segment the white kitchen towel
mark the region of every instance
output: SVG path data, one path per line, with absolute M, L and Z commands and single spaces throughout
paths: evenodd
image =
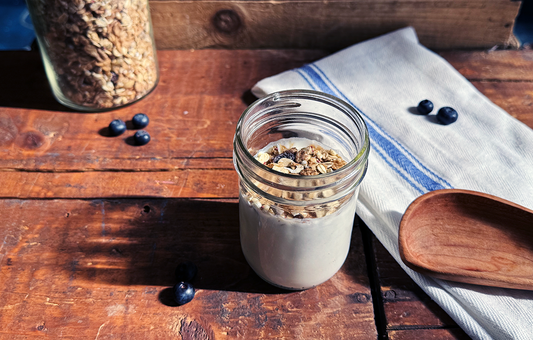
M 311 64 L 259 81 L 251 91 L 259 97 L 277 91 L 289 89 L 313 89 L 334 95 L 350 103 L 361 111 L 368 126 L 371 142 L 368 171 L 361 188 L 357 213 L 407 273 L 474 339 L 533 339 L 533 291 L 528 291 L 487 287 L 439 280 L 414 272 L 401 262 L 398 247 L 398 229 L 401 218 L 409 204 L 420 195 L 436 189 L 449 188 L 469 189 L 489 193 L 533 209 L 533 130 L 515 119 L 487 99 L 446 61 L 420 44 L 413 28 L 408 27 L 353 46 Z M 442 106 L 452 106 L 460 114 L 456 122 L 448 126 L 437 124 L 434 113 Z M 434 111 L 428 116 L 415 114 L 414 109 L 422 99 L 430 99 L 435 105 Z

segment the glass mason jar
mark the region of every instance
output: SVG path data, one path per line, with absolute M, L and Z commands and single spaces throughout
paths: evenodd
M 240 194 L 239 198 L 240 236 L 242 250 L 247 261 L 254 271 L 264 280 L 278 287 L 297 290 L 310 288 L 329 280 L 340 268 L 348 255 L 359 188 L 366 172 L 370 146 L 367 128 L 361 116 L 356 109 L 338 98 L 320 92 L 305 90 L 292 90 L 274 93 L 255 102 L 244 111 L 237 125 L 234 141 L 233 159 L 235 168 L 239 175 Z M 273 170 L 253 156 L 268 149 L 284 147 L 313 145 L 327 153 L 327 160 L 342 159 L 347 164 L 334 171 L 322 171 L 317 175 L 302 176 Z
M 73 109 L 85 111 L 99 111 L 115 108 L 132 103 L 144 97 L 154 89 L 158 81 L 159 74 L 148 0 L 27 0 L 28 6 L 38 41 L 46 73 L 54 95 L 59 102 Z

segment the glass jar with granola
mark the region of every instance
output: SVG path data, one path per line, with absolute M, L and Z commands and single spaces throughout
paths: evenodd
M 320 92 L 304 90 L 294 90 L 274 93 L 257 101 L 245 110 L 238 123 L 234 140 L 234 165 L 239 175 L 240 196 L 239 205 L 241 246 L 246 259 L 254 271 L 267 282 L 286 289 L 307 289 L 327 281 L 341 268 L 348 254 L 359 188 L 367 169 L 367 160 L 370 147 L 367 128 L 361 116 L 355 108 L 337 98 Z
M 98 111 L 120 107 L 134 102 L 144 97 L 154 89 L 158 81 L 159 74 L 149 8 L 147 0 L 26 0 L 36 33 L 46 73 L 54 95 L 59 102 L 76 110 L 89 111 Z

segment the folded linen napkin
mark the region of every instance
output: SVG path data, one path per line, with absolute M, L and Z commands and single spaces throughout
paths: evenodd
M 313 89 L 334 95 L 350 103 L 362 112 L 368 127 L 371 141 L 368 172 L 361 186 L 357 213 L 402 267 L 425 292 L 433 299 L 474 339 L 533 339 L 533 292 L 528 291 L 488 287 L 444 281 L 420 274 L 406 267 L 400 259 L 398 247 L 398 229 L 401 218 L 409 204 L 420 195 L 436 189 L 451 188 L 467 189 L 486 192 L 533 209 L 533 130 L 513 118 L 482 95 L 446 61 L 419 44 L 414 29 L 409 27 L 353 46 L 311 64 L 259 81 L 251 91 L 259 97 L 277 91 L 289 89 Z M 418 115 L 411 112 L 423 98 L 431 100 L 435 106 L 433 114 L 442 106 L 451 106 L 457 110 L 459 117 L 455 123 L 444 127 L 428 116 Z

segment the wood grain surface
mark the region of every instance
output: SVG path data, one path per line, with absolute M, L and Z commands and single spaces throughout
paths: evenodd
M 372 242 L 375 253 L 376 269 L 380 285 L 380 290 L 383 307 L 383 316 L 386 321 L 384 326 L 390 339 L 466 339 L 470 339 L 441 308 L 402 270 L 397 263 L 378 240 L 372 235 Z M 415 335 L 420 333 L 420 337 Z
M 109 112 L 92 114 L 72 112 L 56 103 L 48 88 L 38 53 L 5 53 L 4 58 L 10 62 L 0 65 L 0 73 L 9 74 L 16 69 L 12 82 L 1 82 L 0 88 L 0 127 L 0 151 L 4 155 L 0 163 L 0 168 L 51 171 L 120 170 L 134 171 L 145 170 L 169 171 L 182 168 L 233 169 L 231 162 L 233 137 L 237 121 L 243 111 L 255 98 L 249 91 L 253 84 L 263 78 L 310 62 L 326 55 L 320 51 L 242 51 L 207 50 L 203 51 L 158 51 L 161 79 L 155 91 L 146 98 L 130 106 Z M 144 147 L 134 147 L 132 137 L 134 131 L 130 130 L 118 137 L 109 137 L 107 127 L 111 119 L 120 118 L 130 125 L 129 120 L 138 112 L 145 112 L 151 119 L 148 129 L 153 141 Z
M 498 0 L 457 0 L 449 1 L 427 0 L 336 0 L 332 1 L 312 0 L 273 1 L 259 0 L 236 1 L 229 0 L 196 1 L 176 0 L 150 0 L 156 43 L 159 49 L 222 48 L 322 48 L 334 50 L 407 26 L 412 26 L 418 31 L 421 43 L 431 48 L 488 48 L 498 45 L 517 45 L 511 31 L 520 6 L 520 1 Z
M 316 50 L 196 50 L 192 51 L 158 51 L 162 78 L 155 91 L 142 101 L 118 110 L 95 114 L 73 112 L 57 104 L 49 89 L 39 56 L 36 52 L 1 52 L 0 72 L 10 81 L 0 82 L 0 195 L 3 214 L 0 218 L 0 319 L 0 339 L 66 338 L 79 339 L 158 339 L 173 336 L 179 339 L 287 338 L 322 339 L 427 339 L 469 339 L 452 320 L 416 286 L 364 226 L 356 227 L 348 262 L 334 279 L 319 288 L 303 292 L 280 292 L 263 283 L 247 268 L 240 251 L 237 230 L 237 178 L 232 165 L 232 139 L 239 114 L 255 99 L 248 91 L 258 80 L 321 58 L 328 52 Z M 503 109 L 532 128 L 533 50 L 517 51 L 440 52 L 460 72 L 479 90 Z M 173 283 L 169 272 L 179 259 L 191 257 L 200 265 L 199 294 L 193 302 L 183 308 L 168 306 L 168 287 Z M 129 120 L 137 112 L 147 113 L 151 120 L 148 130 L 152 135 L 153 141 L 142 148 L 131 145 L 132 129 L 116 139 L 107 136 L 106 126 L 114 118 Z
M 347 261 L 340 272 L 326 283 L 314 289 L 293 292 L 275 288 L 258 278 L 247 264 L 241 251 L 239 241 L 238 204 L 234 201 L 155 199 L 48 200 L 0 200 L 0 241 L 1 282 L 0 295 L 0 339 L 32 339 L 36 338 L 65 339 L 280 339 L 376 339 L 373 310 L 359 227 L 355 227 Z M 194 281 L 196 295 L 192 302 L 178 307 L 172 301 L 171 286 L 175 284 L 174 271 L 176 265 L 184 260 L 193 261 L 198 267 L 198 274 Z

